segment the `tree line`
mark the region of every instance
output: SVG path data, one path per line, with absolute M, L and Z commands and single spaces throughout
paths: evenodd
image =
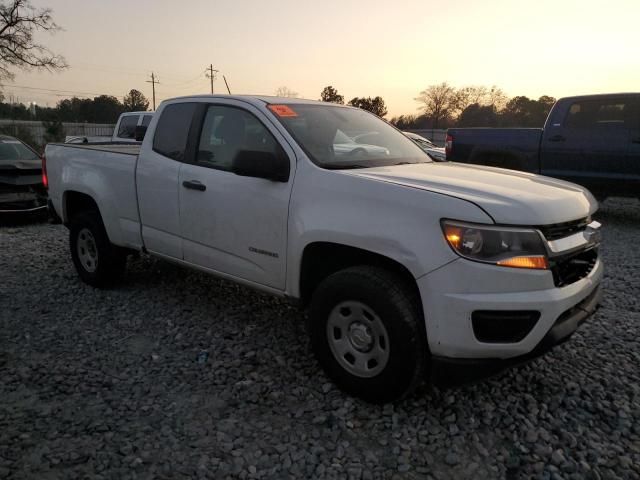
M 536 100 L 523 96 L 517 96 L 510 98 L 498 87 L 468 86 L 457 88 L 445 82 L 432 85 L 421 91 L 415 99 L 419 104 L 420 114 L 393 116 L 389 121 L 401 130 L 414 129 L 444 129 L 455 126 L 462 127 L 542 127 L 547 116 L 556 99 L 549 96 L 542 96 Z M 388 113 L 383 99 L 378 97 L 354 98 L 347 104 L 368 110 L 382 118 Z M 344 98 L 332 85 L 323 89 L 320 100 L 328 102 L 344 104 Z
M 351 106 L 357 107 L 371 112 L 382 118 L 387 115 L 388 111 L 384 101 L 380 96 L 374 97 L 353 97 L 347 104 Z M 344 96 L 339 94 L 337 90 L 332 86 L 327 86 L 322 90 L 320 97 L 321 101 L 340 104 L 344 104 Z
M 537 99 L 531 99 L 525 96 L 517 96 L 510 98 L 498 87 L 472 86 L 457 88 L 444 82 L 425 88 L 415 99 L 420 105 L 421 114 L 415 115 L 401 115 L 390 120 L 400 129 L 419 129 L 423 128 L 444 129 L 455 126 L 460 127 L 542 127 L 550 110 L 557 99 L 549 96 L 542 96 Z
M 40 121 L 45 128 L 44 143 L 64 141 L 66 133 L 62 122 L 83 123 L 115 123 L 120 114 L 129 111 L 147 111 L 149 107 L 149 102 L 142 93 L 132 88 L 121 103 L 118 98 L 108 95 L 100 95 L 92 99 L 75 97 L 59 101 L 55 107 L 28 106 L 20 103 L 5 103 L 2 95 L 0 93 L 0 118 L 8 118 L 14 120 L 23 120 Z M 39 150 L 43 148 L 33 135 L 31 130 L 21 125 L 9 125 L 0 127 L 0 134 L 4 134 L 14 136 Z
M 140 91 L 133 89 L 120 101 L 117 97 L 109 95 L 100 95 L 92 99 L 75 97 L 59 101 L 55 107 L 44 107 L 36 105 L 32 108 L 24 104 L 12 103 L 5 103 L 4 98 L 0 95 L 0 118 L 8 118 L 16 120 L 29 120 L 83 123 L 115 123 L 120 114 L 129 111 L 145 111 L 149 109 L 149 102 Z

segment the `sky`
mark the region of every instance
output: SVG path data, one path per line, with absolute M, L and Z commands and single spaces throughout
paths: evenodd
M 4 82 L 2 92 L 24 103 L 54 106 L 60 100 L 71 96 L 90 97 L 105 93 L 121 98 L 133 87 L 152 99 L 150 76 L 153 71 L 161 82 L 156 87 L 157 102 L 176 96 L 210 92 L 210 83 L 203 73 L 210 64 L 220 72 L 213 86 L 216 93 L 227 92 L 221 75 L 226 75 L 232 93 L 273 95 L 278 87 L 286 86 L 304 98 L 318 99 L 323 88 L 331 84 L 348 100 L 357 96 L 382 96 L 391 116 L 419 113 L 415 97 L 429 85 L 445 82 L 457 87 L 472 85 L 499 86 L 510 96 L 521 95 L 536 97 L 640 90 L 640 56 L 639 0 L 533 0 L 449 0 L 445 1 L 411 0 L 185 0 L 181 2 L 164 0 L 30 0 L 34 6 L 52 8 L 54 20 L 65 29 L 52 36 L 39 33 L 37 40 L 65 58 L 70 68 L 60 73 L 18 72 L 13 82 Z

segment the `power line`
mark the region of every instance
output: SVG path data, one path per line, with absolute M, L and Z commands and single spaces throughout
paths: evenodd
M 129 75 L 145 76 L 149 74 L 150 68 L 143 70 L 123 69 L 106 67 L 103 65 L 99 65 L 83 62 L 78 62 L 71 65 L 71 69 L 78 68 L 76 69 L 91 71 L 97 71 L 117 73 L 121 73 Z M 166 79 L 171 79 L 180 82 L 186 82 L 191 81 L 185 78 L 187 77 L 177 76 L 172 73 L 168 73 L 154 69 L 153 70 L 156 74 L 162 76 Z
M 42 88 L 29 86 L 9 84 L 0 84 L 0 87 L 10 89 L 14 88 L 26 90 L 31 90 L 55 94 L 53 93 L 70 94 L 93 95 L 97 96 L 104 95 L 106 94 L 104 92 L 100 93 L 90 92 L 84 92 L 69 90 L 62 90 Z
M 172 83 L 166 84 L 168 83 L 163 83 L 164 86 L 175 87 L 183 87 L 194 83 L 199 81 L 203 81 L 202 73 L 199 73 L 197 77 L 193 78 L 190 80 L 183 82 L 176 83 Z

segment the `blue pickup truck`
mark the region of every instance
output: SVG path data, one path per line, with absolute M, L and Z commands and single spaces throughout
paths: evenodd
M 586 187 L 600 200 L 613 195 L 640 198 L 640 93 L 627 93 L 569 97 L 558 100 L 551 110 L 543 128 L 449 128 L 445 145 L 447 160 L 506 168 L 535 173 L 568 180 Z

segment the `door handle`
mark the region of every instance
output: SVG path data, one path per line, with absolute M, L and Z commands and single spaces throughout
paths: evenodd
M 555 142 L 561 142 L 566 140 L 566 138 L 564 136 L 560 135 L 555 135 L 550 137 L 549 137 L 548 141 Z
M 200 182 L 195 180 L 190 180 L 192 181 L 183 181 L 182 185 L 185 188 L 200 191 L 205 191 L 206 189 L 206 185 L 205 185 Z

